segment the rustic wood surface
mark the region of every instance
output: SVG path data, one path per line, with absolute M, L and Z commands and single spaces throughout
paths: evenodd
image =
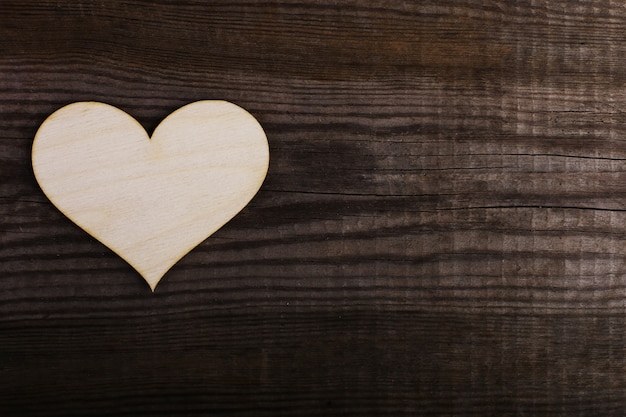
M 607 0 L 553 2 L 546 0 L 347 1 L 317 0 L 137 1 L 1 0 L 0 15 L 0 416 L 581 416 L 626 414 L 626 115 L 626 9 L 622 2 Z M 182 105 L 202 99 L 225 99 L 250 111 L 265 128 L 272 153 L 268 176 L 258 195 L 244 211 L 175 266 L 152 294 L 135 270 L 63 217 L 37 187 L 30 164 L 31 143 L 39 125 L 55 110 L 74 101 L 105 101 L 135 116 L 150 133 L 163 118 Z

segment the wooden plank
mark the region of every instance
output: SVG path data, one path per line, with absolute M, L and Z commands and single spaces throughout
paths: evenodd
M 409 2 L 333 1 L 102 2 L 2 0 L 0 8 L 0 415 L 222 415 L 226 416 L 389 415 L 624 415 L 626 218 L 624 125 L 626 8 L 609 0 L 579 2 L 458 0 Z M 39 125 L 55 110 L 74 101 L 103 101 L 133 115 L 150 134 L 171 111 L 196 100 L 228 100 L 248 110 L 265 129 L 272 157 L 266 180 L 251 204 L 169 271 L 153 296 L 134 270 L 60 214 L 38 188 L 29 162 L 32 142 Z

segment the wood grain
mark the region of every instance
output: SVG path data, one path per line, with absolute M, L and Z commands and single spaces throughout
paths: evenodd
M 32 1 L 2 0 L 0 10 L 0 414 L 44 416 L 125 415 L 320 416 L 625 415 L 626 180 L 624 134 L 626 7 L 611 0 L 556 2 L 542 1 L 309 1 Z M 250 205 L 167 274 L 153 297 L 132 269 L 58 213 L 37 187 L 30 166 L 30 148 L 37 128 L 53 110 L 75 101 L 105 101 L 134 115 L 150 133 L 165 116 L 185 103 L 206 99 L 226 99 L 250 111 L 266 129 L 272 160 L 265 184 Z

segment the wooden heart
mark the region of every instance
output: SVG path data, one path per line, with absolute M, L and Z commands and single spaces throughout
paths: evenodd
M 163 276 L 177 261 L 230 220 L 247 205 L 259 189 L 266 175 L 269 162 L 268 143 L 263 129 L 253 116 L 238 106 L 224 101 L 199 101 L 182 107 L 163 120 L 150 138 L 140 124 L 126 113 L 110 105 L 96 102 L 79 102 L 63 107 L 48 117 L 40 127 L 33 142 L 32 161 L 35 176 L 44 193 L 61 212 L 124 259 L 140 273 L 153 291 Z

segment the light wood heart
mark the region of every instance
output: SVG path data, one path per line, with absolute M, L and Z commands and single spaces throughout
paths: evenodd
M 163 120 L 150 137 L 138 122 L 120 109 L 99 102 L 79 102 L 63 107 L 48 117 L 40 127 L 33 142 L 32 161 L 35 176 L 44 193 L 61 212 L 124 259 L 142 275 L 153 291 L 163 276 L 177 261 L 230 220 L 247 205 L 260 188 L 268 170 L 269 150 L 265 133 L 254 117 L 240 107 L 226 101 L 199 101 L 182 107 Z

